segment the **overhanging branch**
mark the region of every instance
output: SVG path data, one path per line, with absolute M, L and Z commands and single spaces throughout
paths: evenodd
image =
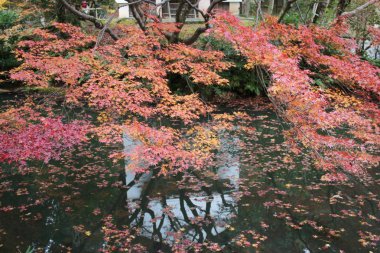
M 60 0 L 61 2 L 65 7 L 67 9 L 72 13 L 77 16 L 85 20 L 87 20 L 93 22 L 96 28 L 100 29 L 104 29 L 105 26 L 98 20 L 93 16 L 89 15 L 86 14 L 76 9 L 75 8 L 75 7 L 71 5 L 65 0 Z M 115 34 L 114 34 L 112 30 L 107 27 L 106 26 L 105 30 L 114 40 L 118 40 L 120 38 Z
M 340 16 L 341 17 L 350 17 L 358 14 L 364 10 L 371 5 L 376 4 L 374 3 L 379 3 L 380 1 L 380 0 L 371 0 L 364 4 L 351 11 L 342 13 Z

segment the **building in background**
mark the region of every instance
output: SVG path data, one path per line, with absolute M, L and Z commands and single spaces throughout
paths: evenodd
M 164 19 L 174 19 L 176 11 L 177 11 L 180 1 L 176 0 L 173 0 L 161 6 L 156 9 L 156 14 L 160 17 Z M 226 0 L 216 5 L 215 11 L 228 11 L 234 15 L 240 15 L 241 13 L 242 0 Z M 119 18 L 133 18 L 133 16 L 126 0 L 115 0 L 118 5 Z M 206 10 L 210 5 L 211 0 L 199 0 L 198 8 L 202 10 Z M 202 17 L 193 9 L 188 15 L 188 19 L 199 19 Z M 162 0 L 156 0 L 156 3 L 159 4 Z

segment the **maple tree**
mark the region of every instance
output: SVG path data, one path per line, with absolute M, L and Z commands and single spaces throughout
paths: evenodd
M 63 86 L 67 89 L 66 94 L 66 103 L 77 106 L 85 104 L 99 112 L 98 121 L 101 125 L 86 128 L 98 136 L 102 142 L 110 143 L 110 135 L 119 135 L 118 142 L 123 131 L 129 131 L 132 135 L 147 144 L 134 152 L 133 156 L 145 156 L 147 165 L 142 169 L 132 168 L 140 172 L 163 161 L 170 161 L 162 173 L 167 174 L 166 170 L 181 171 L 193 165 L 201 168 L 201 152 L 188 150 L 179 140 L 176 131 L 172 129 L 164 129 L 157 130 L 137 122 L 123 126 L 122 118 L 134 121 L 132 117 L 141 117 L 146 119 L 154 117 L 164 117 L 183 121 L 186 125 L 211 112 L 212 108 L 204 103 L 196 93 L 184 95 L 173 94 L 168 85 L 167 75 L 171 73 L 186 76 L 191 82 L 201 85 L 226 85 L 227 80 L 217 74 L 232 65 L 223 61 L 223 53 L 212 51 L 207 52 L 184 45 L 169 45 L 162 48 L 156 35 L 146 36 L 141 30 L 132 27 L 123 32 L 131 35 L 120 39 L 114 44 L 101 46 L 95 49 L 87 50 L 94 46 L 95 38 L 90 36 L 86 36 L 77 28 L 67 24 L 56 23 L 50 30 L 42 29 L 33 30 L 33 39 L 21 41 L 18 48 L 18 56 L 22 58 L 24 62 L 21 66 L 11 71 L 11 79 L 25 82 L 27 85 L 40 87 Z M 8 147 L 4 144 L 4 153 L 13 147 L 11 143 L 7 143 Z M 33 152 L 41 152 L 36 147 Z M 15 155 L 14 160 L 21 159 Z
M 317 165 L 328 172 L 324 178 L 331 180 L 340 180 L 348 175 L 360 175 L 366 172 L 365 167 L 372 163 L 376 164 L 379 160 L 365 151 L 378 143 L 378 108 L 369 95 L 379 97 L 379 69 L 355 55 L 351 52 L 354 46 L 350 40 L 340 37 L 347 30 L 343 20 L 338 20 L 329 28 L 309 27 L 301 26 L 297 28 L 287 25 L 277 23 L 275 19 L 270 19 L 255 30 L 244 26 L 235 18 L 227 14 L 223 14 L 216 17 L 212 22 L 214 26 L 209 35 L 226 40 L 246 59 L 245 68 L 249 70 L 258 66 L 262 69 L 263 78 L 270 78 L 270 85 L 264 84 L 269 96 L 284 117 L 295 126 L 288 133 L 293 134 L 303 145 L 316 151 Z M 181 95 L 173 93 L 169 87 L 168 75 L 177 74 L 187 80 L 190 90 L 193 83 L 202 86 L 208 85 L 225 86 L 229 81 L 218 74 L 234 65 L 222 59 L 224 53 L 211 50 L 202 50 L 181 44 L 162 45 L 159 40 L 165 36 L 153 30 L 147 34 L 134 27 L 120 27 L 121 31 L 129 36 L 122 37 L 114 43 L 94 47 L 95 38 L 82 33 L 79 28 L 66 24 L 55 23 L 50 29 L 34 29 L 31 39 L 21 41 L 18 46 L 18 56 L 25 62 L 19 67 L 11 71 L 11 79 L 22 81 L 31 86 L 46 87 L 53 85 L 66 87 L 66 102 L 75 105 L 86 104 L 101 113 L 98 118 L 101 123 L 120 132 L 123 128 L 118 126 L 121 117 L 125 119 L 137 116 L 145 118 L 158 117 L 179 119 L 186 124 L 194 122 L 212 111 L 212 107 L 204 103 L 196 93 Z M 170 145 L 164 137 L 172 135 L 164 130 L 162 140 L 152 141 L 150 148 L 157 147 L 157 142 L 166 143 L 161 150 L 157 151 L 158 157 L 164 153 L 176 155 L 167 150 Z M 107 130 L 103 127 L 96 127 L 100 134 Z M 138 128 L 144 137 L 149 131 Z M 345 125 L 349 127 L 348 131 L 339 132 Z M 160 136 L 158 132 L 147 139 Z M 167 159 L 177 161 L 176 156 Z M 179 153 L 177 157 L 188 157 Z M 157 156 L 152 164 L 157 164 Z M 319 82 L 325 86 L 318 87 Z M 271 42 L 276 40 L 277 46 Z M 344 137 L 352 134 L 352 138 Z
M 341 180 L 347 177 L 345 173 L 357 175 L 363 174 L 369 163 L 378 164 L 378 158 L 369 154 L 364 150 L 378 144 L 378 107 L 369 96 L 374 95 L 378 100 L 379 92 L 379 69 L 350 52 L 353 45 L 352 41 L 343 39 L 339 36 L 345 32 L 344 22 L 339 20 L 328 29 L 302 26 L 297 28 L 288 25 L 278 24 L 275 20 L 266 22 L 256 31 L 241 25 L 235 17 L 225 15 L 215 19 L 213 34 L 229 41 L 247 59 L 246 68 L 251 69 L 255 66 L 262 66 L 265 71 L 269 71 L 271 83 L 267 88 L 269 96 L 285 118 L 289 120 L 295 127 L 290 131 L 306 146 L 315 149 L 318 166 L 329 172 L 323 177 L 327 180 Z M 320 81 L 328 87 L 315 87 L 312 77 L 321 77 L 328 76 Z M 352 134 L 356 141 L 351 138 L 344 137 L 344 132 L 340 134 L 338 129 L 343 129 L 345 124 L 349 126 L 348 134 Z M 276 41 L 279 46 L 272 45 L 271 41 Z M 305 69 L 299 68 L 302 60 Z M 338 52 L 331 55 L 332 48 Z M 359 96 L 360 102 L 354 97 Z M 347 95 L 339 91 L 346 91 Z

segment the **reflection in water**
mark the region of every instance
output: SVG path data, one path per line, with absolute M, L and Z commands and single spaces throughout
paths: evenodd
M 128 166 L 129 162 L 127 158 L 125 160 L 125 169 L 126 173 L 125 180 L 125 184 L 128 185 L 132 184 L 132 186 L 128 189 L 127 194 L 127 199 L 130 200 L 140 199 L 141 197 L 143 188 L 145 184 L 151 180 L 152 174 L 153 173 L 145 173 L 138 175 L 138 178 L 136 178 L 136 173 L 132 170 L 128 170 Z M 124 132 L 123 135 L 123 142 L 124 150 L 123 150 L 125 154 L 132 152 L 135 148 L 139 146 L 140 144 L 139 142 L 132 139 L 128 133 Z
M 127 191 L 127 201 L 129 210 L 132 214 L 131 217 L 131 226 L 137 226 L 142 228 L 141 235 L 150 238 L 171 244 L 175 243 L 175 239 L 173 235 L 179 230 L 186 231 L 185 239 L 196 242 L 202 242 L 210 238 L 215 238 L 227 228 L 230 219 L 236 216 L 238 207 L 236 202 L 230 193 L 239 190 L 239 178 L 240 174 L 237 145 L 231 145 L 237 143 L 237 139 L 229 140 L 221 137 L 220 142 L 221 146 L 217 162 L 220 166 L 217 170 L 217 174 L 220 180 L 229 180 L 229 186 L 226 193 L 219 189 L 219 192 L 214 191 L 194 192 L 186 192 L 184 188 L 167 196 L 163 196 L 159 199 L 153 199 L 148 201 L 141 206 L 139 201 L 151 193 L 146 187 L 152 180 L 152 173 L 145 173 L 138 175 L 133 171 L 128 170 L 128 158 L 125 159 L 126 169 L 126 184 L 134 183 Z M 135 141 L 125 132 L 123 135 L 124 153 L 130 153 L 141 144 L 137 141 Z M 207 226 L 202 226 L 206 220 Z

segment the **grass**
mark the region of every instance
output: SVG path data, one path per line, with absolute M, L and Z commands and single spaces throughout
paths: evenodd
M 197 22 L 199 23 L 186 23 L 183 28 L 180 35 L 180 38 L 187 38 L 193 34 L 196 30 L 198 27 L 202 27 L 205 25 L 201 22 Z M 253 26 L 254 24 L 254 20 L 250 19 L 243 19 L 241 20 L 244 26 Z
M 181 31 L 180 36 L 181 39 L 187 38 L 193 35 L 197 28 L 202 27 L 205 25 L 202 23 L 188 23 L 184 25 Z
M 132 18 L 121 18 L 123 19 L 116 20 L 111 23 L 113 24 L 129 25 L 137 25 L 136 20 Z

